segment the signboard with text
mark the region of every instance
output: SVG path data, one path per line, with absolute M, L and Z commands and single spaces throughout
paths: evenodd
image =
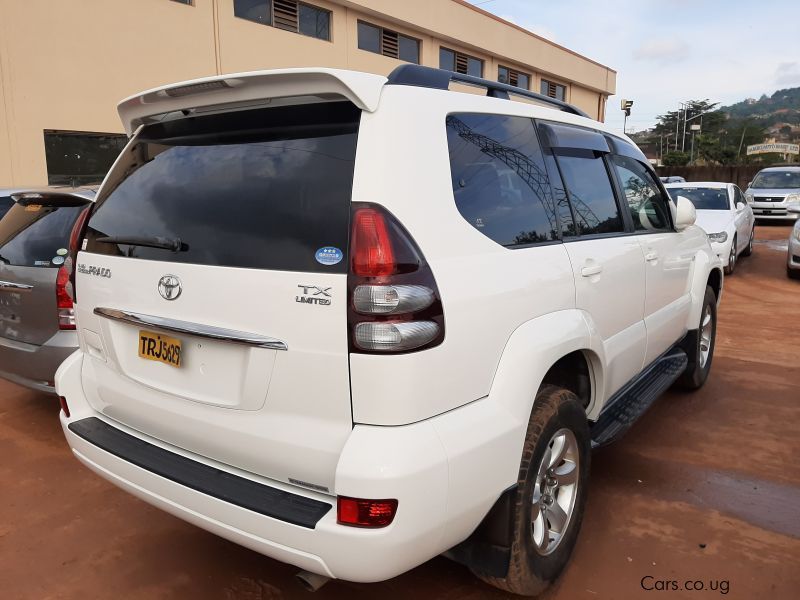
M 800 145 L 796 144 L 780 143 L 771 143 L 769 144 L 765 144 L 751 145 L 747 147 L 747 155 L 770 153 L 793 154 L 800 154 Z

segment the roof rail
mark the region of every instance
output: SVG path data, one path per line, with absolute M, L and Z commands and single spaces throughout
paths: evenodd
M 577 107 L 562 101 L 517 87 L 477 77 L 415 64 L 407 64 L 396 67 L 389 75 L 387 85 L 401 85 L 421 87 L 444 90 L 448 90 L 451 81 L 487 88 L 487 96 L 508 100 L 512 94 L 532 99 L 555 107 L 562 111 L 589 118 L 589 115 Z

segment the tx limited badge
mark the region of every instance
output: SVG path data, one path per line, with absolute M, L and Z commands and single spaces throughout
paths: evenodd
M 161 277 L 158 283 L 158 289 L 160 294 L 165 300 L 172 301 L 177 299 L 182 294 L 182 284 L 180 279 L 174 275 L 166 275 Z
M 322 287 L 307 285 L 298 285 L 298 288 L 302 289 L 302 294 L 296 296 L 296 302 L 300 303 L 320 305 L 331 305 L 331 287 Z

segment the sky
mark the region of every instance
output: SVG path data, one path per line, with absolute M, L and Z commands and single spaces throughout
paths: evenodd
M 629 133 L 654 126 L 657 115 L 678 109 L 680 101 L 706 99 L 726 105 L 788 87 L 800 87 L 800 0 L 794 0 L 604 0 L 468 0 L 473 4 L 607 66 L 617 71 L 617 94 L 608 100 L 606 122 L 622 131 L 623 115 L 619 106 L 621 97 L 635 101 L 627 128 Z

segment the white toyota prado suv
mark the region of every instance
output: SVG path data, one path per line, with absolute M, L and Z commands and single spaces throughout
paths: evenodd
M 684 197 L 673 203 L 636 145 L 570 105 L 505 85 L 409 64 L 386 76 L 327 69 L 290 69 L 221 76 L 154 89 L 123 101 L 118 110 L 131 139 L 104 181 L 88 219 L 76 226 L 70 270 L 81 347 L 56 374 L 64 433 L 76 457 L 100 476 L 174 515 L 266 555 L 297 566 L 311 586 L 332 577 L 367 583 L 394 577 L 444 552 L 493 585 L 520 594 L 536 595 L 558 576 L 574 548 L 586 504 L 591 448 L 615 440 L 674 382 L 696 389 L 709 377 L 723 276 L 721 265 Z M 449 90 L 451 81 L 486 88 L 486 95 Z

